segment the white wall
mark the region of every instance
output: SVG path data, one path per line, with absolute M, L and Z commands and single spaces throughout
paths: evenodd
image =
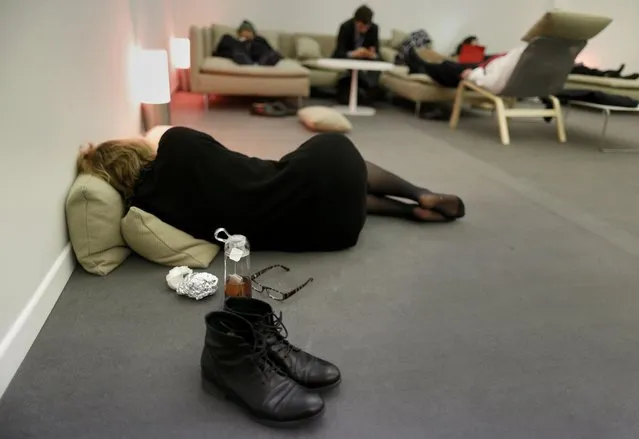
M 435 48 L 448 54 L 464 36 L 471 34 L 477 35 L 491 53 L 511 49 L 529 28 L 545 11 L 555 8 L 611 16 L 614 20 L 610 27 L 591 42 L 581 58 L 586 63 L 604 68 L 614 67 L 625 61 L 630 69 L 639 70 L 639 51 L 634 48 L 639 38 L 639 1 L 635 0 L 501 0 L 450 0 L 446 2 L 439 0 L 307 0 L 228 0 L 215 2 L 210 0 L 170 0 L 173 4 L 173 35 L 183 37 L 188 36 L 188 26 L 215 23 L 235 25 L 245 18 L 253 20 L 257 28 L 328 33 L 336 33 L 339 24 L 351 16 L 356 7 L 365 2 L 375 11 L 375 21 L 381 26 L 382 36 L 389 36 L 391 29 L 413 30 L 424 27 L 435 40 Z M 164 0 L 144 0 L 150 2 Z
M 392 28 L 409 31 L 424 27 L 435 40 L 437 48 L 446 52 L 453 49 L 460 39 L 469 34 L 476 34 L 493 51 L 507 50 L 512 47 L 541 14 L 552 6 L 553 0 L 540 0 L 533 2 L 526 0 L 450 0 L 446 2 L 439 0 L 368 0 L 367 4 L 375 11 L 375 21 L 381 26 L 382 36 L 389 36 Z M 206 25 L 214 22 L 236 26 L 244 18 L 253 20 L 258 28 L 326 33 L 335 34 L 341 22 L 351 17 L 354 11 L 365 0 L 316 0 L 310 1 L 288 0 L 229 0 L 216 2 L 209 0 L 173 0 L 174 6 L 174 29 L 176 36 L 187 36 L 189 25 Z
M 628 73 L 633 73 L 639 71 L 639 50 L 637 46 L 639 42 L 639 1 L 635 0 L 555 0 L 554 3 L 557 8 L 579 12 L 604 15 L 613 18 L 613 22 L 598 36 L 593 39 L 582 53 L 579 60 L 593 67 L 599 67 L 603 69 L 610 69 L 617 68 L 620 63 L 626 63 Z
M 15 344 L 21 324 L 34 325 L 36 334 L 43 321 L 21 320 L 31 308 L 33 297 L 37 290 L 55 300 L 60 291 L 47 290 L 46 276 L 67 244 L 64 204 L 67 191 L 74 178 L 74 163 L 79 144 L 87 140 L 98 141 L 113 137 L 134 135 L 140 132 L 140 110 L 132 95 L 130 76 L 130 56 L 134 41 L 129 0 L 112 0 L 101 2 L 81 0 L 1 0 L 0 5 L 0 115 L 0 203 L 0 280 L 0 395 L 12 374 L 11 366 L 19 365 L 21 350 Z M 53 277 L 52 281 L 60 288 L 66 281 L 69 272 Z M 61 265 L 66 270 L 71 266 L 70 259 Z M 44 318 L 49 310 L 40 309 Z M 31 344 L 28 337 L 21 342 Z

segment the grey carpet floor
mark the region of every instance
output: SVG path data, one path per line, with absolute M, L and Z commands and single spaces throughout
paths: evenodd
M 320 438 L 571 439 L 636 438 L 639 434 L 639 299 L 639 236 L 637 192 L 639 156 L 601 154 L 596 151 L 597 115 L 586 113 L 571 114 L 568 145 L 556 144 L 552 127 L 539 122 L 514 123 L 511 148 L 499 146 L 495 124 L 486 116 L 466 115 L 458 132 L 450 132 L 445 124 L 414 119 L 407 111 L 388 107 L 373 118 L 355 119 L 352 136 L 366 158 L 430 188 L 460 193 L 467 202 L 468 218 L 455 224 L 429 226 L 382 218 L 370 218 L 356 249 L 330 254 L 254 253 L 254 268 L 278 262 L 291 266 L 293 274 L 271 279 L 272 284 L 286 286 L 312 275 L 316 281 L 288 301 L 278 305 L 295 343 L 340 365 L 344 378 L 340 389 L 327 395 L 327 412 L 319 422 L 298 430 L 276 431 L 255 424 L 227 402 L 207 395 L 200 388 L 198 364 L 204 329 L 203 315 L 221 305 L 220 295 L 198 303 L 176 297 L 163 283 L 167 269 L 133 257 L 109 276 L 100 279 L 77 269 L 0 404 L 0 438 L 37 438 Z M 265 157 L 279 157 L 310 136 L 294 119 L 254 119 L 243 109 L 230 106 L 202 113 L 191 98 L 185 96 L 173 122 L 206 130 L 234 149 Z M 626 142 L 637 119 L 617 118 L 613 139 Z M 220 276 L 222 268 L 219 257 L 208 270 Z

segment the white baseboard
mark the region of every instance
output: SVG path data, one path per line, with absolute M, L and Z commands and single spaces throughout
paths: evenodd
M 33 294 L 30 300 L 16 319 L 5 336 L 0 342 L 0 397 L 3 395 L 47 319 L 64 288 L 75 267 L 75 259 L 69 242 L 64 248 Z

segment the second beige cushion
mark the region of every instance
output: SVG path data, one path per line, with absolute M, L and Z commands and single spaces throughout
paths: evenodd
M 168 266 L 187 266 L 193 268 L 207 268 L 219 251 L 219 247 L 213 243 L 195 238 L 188 234 L 169 225 L 153 215 L 135 207 L 131 207 L 121 223 L 121 229 L 122 235 L 129 247 L 141 256 L 155 263 Z
M 334 109 L 329 107 L 319 106 L 311 106 L 300 109 L 298 112 L 298 117 L 301 123 L 305 125 L 310 130 L 316 132 L 329 132 L 344 133 L 349 132 L 352 128 L 351 122 L 343 115 Z
M 322 57 L 321 48 L 319 43 L 315 40 L 309 37 L 301 36 L 296 39 L 296 54 L 298 59 L 303 60 L 318 59 Z
M 98 177 L 88 174 L 79 174 L 69 190 L 65 207 L 69 236 L 76 257 L 81 266 L 90 273 L 104 276 L 108 274 L 124 262 L 131 252 L 123 240 L 120 229 L 120 222 L 125 210 L 123 200 L 117 191 L 105 181 Z

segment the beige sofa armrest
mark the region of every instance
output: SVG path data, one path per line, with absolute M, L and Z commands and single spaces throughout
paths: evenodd
M 204 37 L 205 33 L 203 29 L 195 26 L 191 26 L 189 31 L 190 47 L 191 71 L 195 70 L 198 72 L 205 58 L 204 49 Z

